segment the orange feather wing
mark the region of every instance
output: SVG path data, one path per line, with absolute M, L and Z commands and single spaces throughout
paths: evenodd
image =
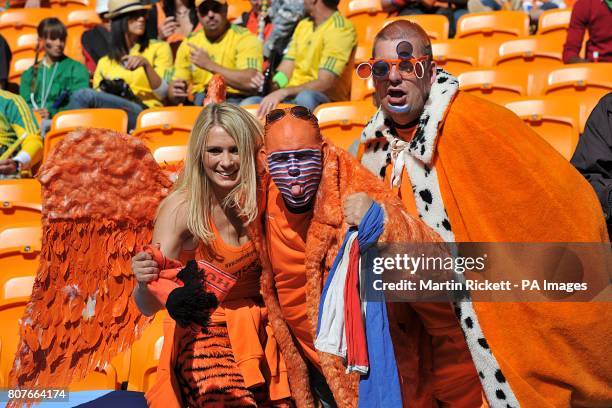
M 150 242 L 155 213 L 161 199 L 166 196 L 172 184 L 161 170 L 144 144 L 136 138 L 103 129 L 86 129 L 73 132 L 62 141 L 43 165 L 39 177 L 43 190 L 43 238 L 40 263 L 31 298 L 21 321 L 20 333 L 21 339 L 10 376 L 11 387 L 63 387 L 80 380 L 97 367 L 103 368 L 117 354 L 127 349 L 140 334 L 150 320 L 142 315 L 130 299 L 135 281 L 131 273 L 130 259 L 139 247 Z

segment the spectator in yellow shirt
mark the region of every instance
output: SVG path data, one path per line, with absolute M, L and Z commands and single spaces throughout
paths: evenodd
M 30 108 L 21 96 L 0 89 L 0 179 L 18 177 L 21 171 L 30 168 L 41 160 L 43 144 L 38 126 Z M 6 150 L 13 150 L 12 154 Z
M 339 0 L 304 0 L 304 8 L 309 17 L 300 21 L 293 35 L 287 52 L 273 77 L 273 86 L 275 90 L 261 100 L 258 115 L 262 117 L 283 101 L 307 107 L 311 110 L 323 103 L 348 100 L 350 96 L 350 90 L 353 53 L 356 43 L 356 32 L 352 23 L 337 11 Z
M 260 77 L 263 61 L 263 47 L 259 39 L 245 28 L 229 23 L 227 16 L 227 0 L 196 0 L 197 14 L 203 29 L 193 33 L 184 40 L 177 52 L 174 76 L 169 88 L 169 98 L 172 103 L 181 103 L 188 95 L 190 84 L 195 104 L 202 105 L 206 95 L 207 84 L 215 73 L 223 76 L 228 86 L 227 91 L 227 102 L 237 104 L 249 104 L 261 85 Z
M 94 74 L 93 85 L 98 91 L 86 89 L 74 93 L 70 103 L 71 109 L 94 108 L 110 108 L 123 109 L 128 113 L 128 129 L 134 129 L 138 115 L 143 109 L 163 106 L 163 101 L 166 97 L 168 86 L 164 78 L 165 74 L 172 66 L 172 53 L 168 43 L 156 40 L 150 40 L 146 32 L 146 19 L 147 11 L 151 6 L 140 0 L 109 0 L 109 14 L 111 21 L 111 47 L 108 55 L 99 60 Z

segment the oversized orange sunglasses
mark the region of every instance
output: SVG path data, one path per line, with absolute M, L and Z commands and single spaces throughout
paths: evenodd
M 416 58 L 398 59 L 371 59 L 358 65 L 356 71 L 358 76 L 363 79 L 368 79 L 371 75 L 376 79 L 383 79 L 387 78 L 391 70 L 392 66 L 396 66 L 403 78 L 406 78 L 415 75 L 418 79 L 422 78 L 425 72 L 425 68 L 423 63 L 430 57 L 426 56 Z

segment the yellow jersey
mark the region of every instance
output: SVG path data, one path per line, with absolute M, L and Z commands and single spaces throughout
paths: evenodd
M 210 72 L 200 68 L 191 63 L 189 43 L 205 50 L 214 62 L 226 68 L 237 70 L 254 69 L 261 72 L 263 61 L 263 47 L 261 41 L 246 28 L 231 24 L 229 28 L 221 38 L 211 43 L 207 38 L 203 30 L 198 30 L 186 38 L 180 46 L 176 56 L 174 78 L 184 80 L 192 84 L 192 93 L 204 92 L 213 74 Z M 227 93 L 238 94 L 242 92 L 228 86 Z
M 93 87 L 98 89 L 99 85 L 103 78 L 110 79 L 122 79 L 128 84 L 135 95 L 148 107 L 159 107 L 163 106 L 162 100 L 154 93 L 151 87 L 144 68 L 140 67 L 133 71 L 125 69 L 122 64 L 110 59 L 108 55 L 99 60 L 94 74 L 93 83 Z M 141 53 L 139 44 L 134 45 L 130 51 L 129 55 L 134 56 L 141 56 L 148 60 L 153 67 L 156 73 L 164 80 L 167 70 L 172 69 L 172 52 L 168 43 L 156 40 L 150 40 L 148 47 Z
M 352 65 L 352 59 L 353 51 L 356 45 L 357 36 L 353 24 L 337 11 L 315 29 L 313 21 L 309 18 L 302 19 L 297 26 L 291 40 L 288 51 L 284 59 L 293 60 L 295 64 L 288 86 L 298 86 L 317 79 L 319 70 L 323 69 L 331 72 L 339 77 L 336 84 L 327 92 L 327 96 L 333 101 L 349 100 L 350 92 Z
M 4 151 L 3 147 L 8 148 L 20 137 L 25 136 L 20 148 L 17 152 L 26 152 L 30 165 L 36 164 L 42 158 L 43 142 L 39 130 L 38 125 L 29 107 L 21 96 L 0 89 L 0 150 Z

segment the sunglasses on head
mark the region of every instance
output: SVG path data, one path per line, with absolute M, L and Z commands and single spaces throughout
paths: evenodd
M 387 78 L 393 66 L 396 66 L 400 74 L 404 79 L 414 75 L 418 78 L 422 78 L 425 72 L 425 68 L 423 64 L 428 58 L 427 56 L 417 58 L 387 59 L 370 59 L 369 61 L 360 63 L 357 67 L 356 70 L 358 76 L 363 79 L 367 79 L 371 76 L 377 79 L 383 79 Z
M 224 5 L 221 4 L 215 1 L 205 1 L 198 7 L 198 11 L 199 11 L 201 16 L 205 16 L 210 11 L 211 11 L 218 14 L 222 12 L 223 10 Z
M 316 119 L 309 109 L 305 107 L 301 106 L 294 106 L 287 110 L 285 109 L 275 109 L 269 112 L 266 116 L 266 125 L 273 123 L 279 120 L 289 113 L 294 117 L 299 119 L 308 120 Z

